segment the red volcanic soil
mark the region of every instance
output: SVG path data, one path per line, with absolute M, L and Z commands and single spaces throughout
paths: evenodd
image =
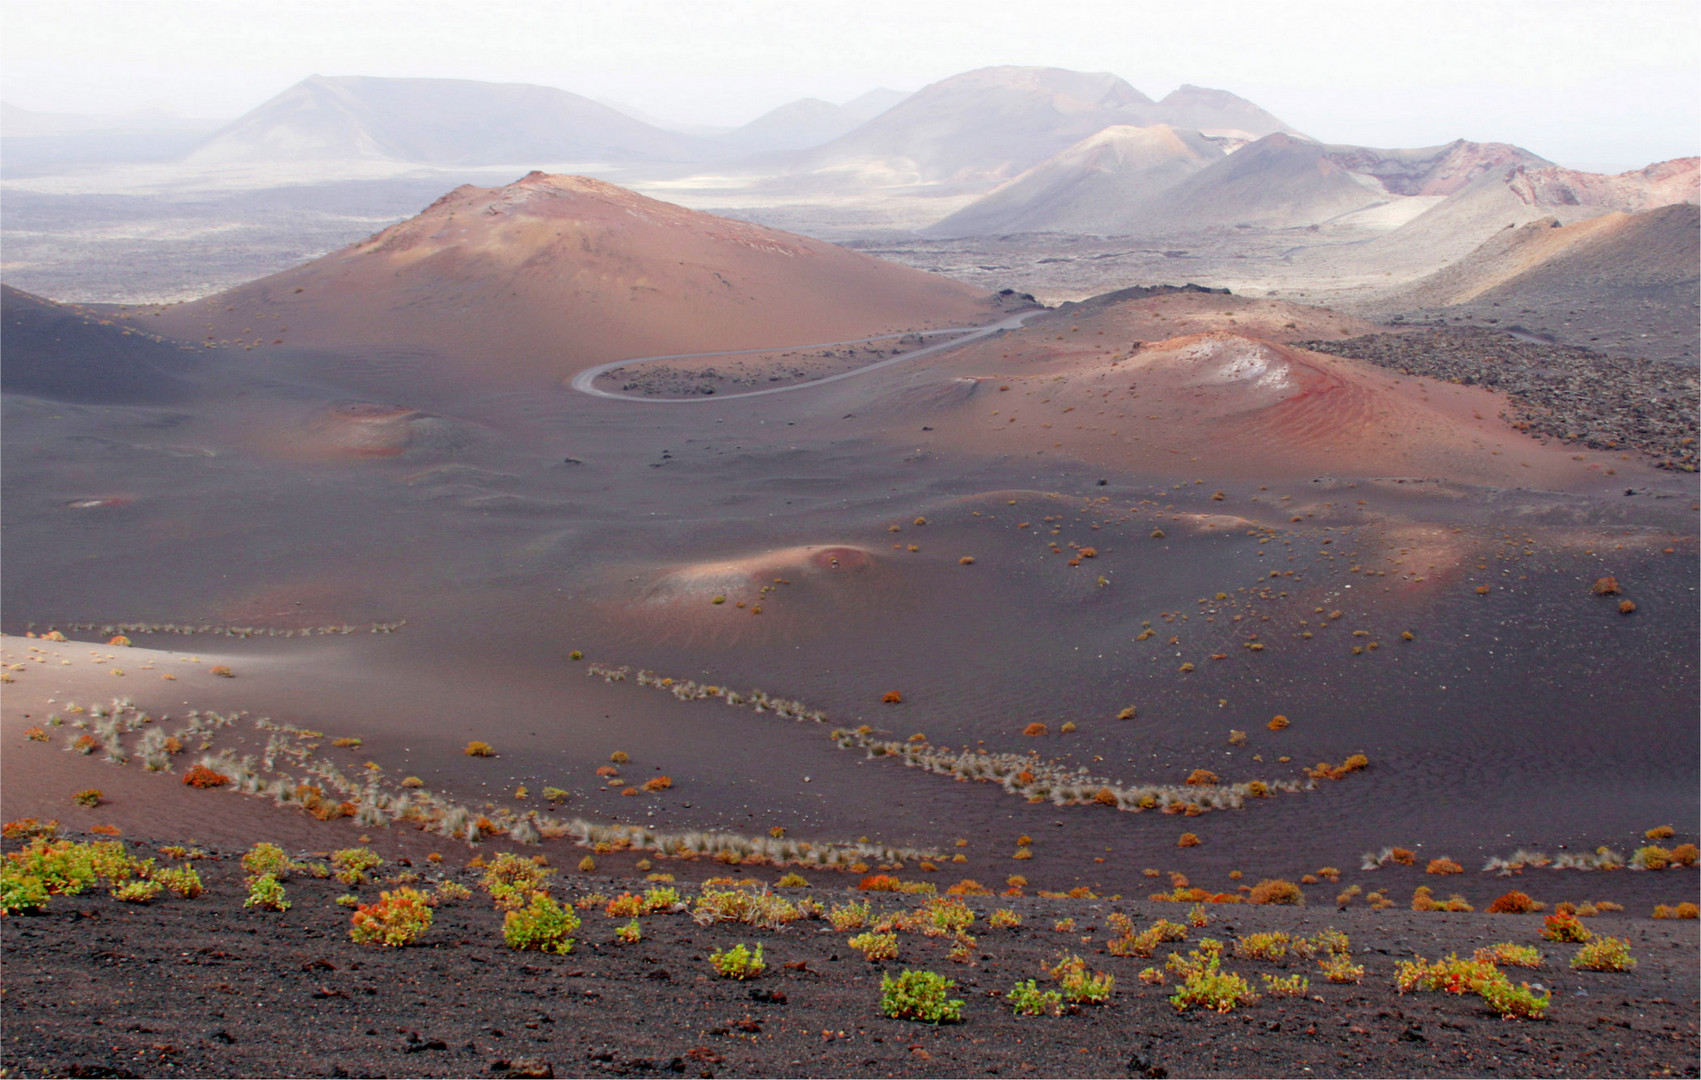
M 420 350 L 440 358 L 447 369 L 487 386 L 564 379 L 590 365 L 633 356 L 800 345 L 983 321 L 991 310 L 986 295 L 965 285 L 793 234 L 684 209 L 594 179 L 533 173 L 503 188 L 459 187 L 420 214 L 341 251 L 216 296 L 166 309 L 149 327 L 182 339 L 276 351 L 291 346 L 336 349 Z
M 1192 475 L 1279 478 L 1337 475 L 1430 477 L 1475 484 L 1569 488 L 1599 484 L 1603 456 L 1583 460 L 1568 446 L 1539 444 L 1500 419 L 1502 400 L 1486 390 L 1414 377 L 1280 343 L 1304 332 L 1298 320 L 1275 325 L 1281 310 L 1244 309 L 1231 298 L 1182 294 L 1102 306 L 1089 305 L 1033 320 L 1022 329 L 930 362 L 928 376 L 974 380 L 972 397 L 938 418 L 939 438 L 981 450 L 1068 456 L 1096 466 L 1145 472 L 1173 469 Z M 1330 336 L 1349 334 L 1357 320 L 1330 321 L 1316 313 L 1305 324 Z

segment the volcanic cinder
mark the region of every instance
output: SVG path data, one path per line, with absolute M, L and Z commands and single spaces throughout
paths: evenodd
M 459 187 L 413 218 L 309 263 L 187 304 L 80 308 L 6 291 L 4 814 L 234 849 L 267 838 L 306 852 L 368 843 L 435 874 L 426 855 L 538 849 L 563 868 L 592 851 L 599 874 L 773 879 L 802 868 L 820 889 L 878 871 L 933 882 L 1143 898 L 1175 878 L 1225 899 L 1266 877 L 1329 890 L 1414 890 L 1430 858 L 1460 863 L 1445 888 L 1481 908 L 1514 885 L 1547 901 L 1614 900 L 1635 916 L 1693 896 L 1693 869 L 1600 871 L 1664 822 L 1686 843 L 1697 835 L 1697 498 L 1693 474 L 1562 432 L 1537 439 L 1497 391 L 1313 350 L 1397 328 L 1299 301 L 1201 288 L 1138 287 L 1051 308 L 780 231 L 663 203 L 594 179 L 534 173 L 501 188 Z M 1190 161 L 1163 206 L 1246 204 L 1259 176 L 1285 175 L 1317 214 L 1359 210 L 1366 187 L 1318 145 L 1278 131 L 1233 152 L 1146 125 L 1100 138 L 1103 157 L 1156 140 Z M 1693 208 L 1521 231 L 1422 287 L 1436 305 L 1507 296 L 1616 257 L 1615 238 L 1693 231 Z M 1424 199 L 1485 184 L 1470 154 L 1448 152 L 1374 165 Z M 592 367 L 668 363 L 682 392 L 641 396 L 589 382 Z M 1113 119 L 1156 108 L 1108 82 L 1034 77 L 1031 92 L 1082 94 Z M 184 786 L 182 772 L 201 755 L 236 781 L 220 791 Z M 868 339 L 926 346 L 843 371 Z M 1619 393 L 1611 362 L 1597 357 L 1584 391 Z M 161 761 L 141 744 L 155 731 L 193 747 Z M 1088 160 L 1076 131 L 1049 140 Z M 1411 868 L 1379 856 L 1395 846 L 1417 853 Z M 87 786 L 106 793 L 92 809 L 69 799 Z M 831 378 L 795 374 L 805 352 Z M 64 753 L 84 733 L 104 752 Z M 736 384 L 714 369 L 741 352 Z

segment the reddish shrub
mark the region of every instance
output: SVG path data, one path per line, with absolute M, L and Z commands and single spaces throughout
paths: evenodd
M 229 777 L 201 764 L 197 764 L 188 770 L 183 777 L 183 784 L 198 788 L 214 788 L 223 786 L 229 783 Z
M 1528 913 L 1536 910 L 1536 904 L 1531 897 L 1520 891 L 1511 891 L 1494 900 L 1485 911 L 1489 913 L 1510 913 L 1519 914 Z
M 882 702 L 888 704 L 897 704 L 902 703 L 903 699 L 901 692 L 894 690 L 885 693 L 882 698 Z
M 1264 880 L 1252 888 L 1248 896 L 1248 901 L 1254 904 L 1279 905 L 1301 905 L 1305 901 L 1300 887 L 1289 880 Z
M 898 892 L 901 888 L 901 883 L 899 879 L 891 875 L 883 874 L 874 874 L 863 877 L 858 886 L 858 890 L 865 891 Z

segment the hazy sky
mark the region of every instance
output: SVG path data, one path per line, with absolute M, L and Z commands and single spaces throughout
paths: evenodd
M 804 95 L 842 101 L 879 85 L 909 90 L 962 71 L 997 64 L 1043 65 L 1115 73 L 1155 98 L 1185 82 L 1234 91 L 1323 141 L 1388 146 L 1428 146 L 1458 137 L 1516 143 L 1571 167 L 1623 169 L 1701 151 L 1701 1 L 1681 0 L 1048 0 L 348 0 L 0 0 L 0 98 L 43 111 L 114 113 L 152 104 L 198 116 L 236 116 L 310 74 L 449 77 L 544 84 L 625 103 L 678 123 L 732 125 Z

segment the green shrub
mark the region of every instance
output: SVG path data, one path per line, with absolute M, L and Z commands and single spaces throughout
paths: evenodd
M 65 840 L 53 840 L 37 837 L 23 848 L 7 855 L 5 865 L 9 874 L 32 879 L 48 894 L 77 895 L 95 883 L 99 878 L 92 856 L 92 845 Z
M 637 944 L 642 938 L 642 931 L 637 918 L 632 918 L 629 922 L 615 929 L 615 937 L 621 944 Z
M 1361 981 L 1365 971 L 1362 965 L 1353 964 L 1349 956 L 1343 953 L 1333 953 L 1319 959 L 1319 965 L 1328 982 L 1340 984 L 1355 984 Z
M 367 872 L 383 864 L 384 860 L 370 849 L 362 847 L 338 850 L 332 853 L 331 862 L 336 868 L 335 877 L 346 885 L 357 886 L 367 881 Z
M 775 888 L 809 888 L 809 882 L 802 876 L 794 872 L 788 872 L 779 878 L 775 884 Z
M 157 898 L 164 888 L 162 884 L 154 880 L 138 880 L 126 881 L 112 890 L 111 895 L 119 901 L 133 903 L 147 903 Z
M 759 976 L 765 969 L 761 944 L 757 944 L 753 951 L 741 943 L 728 950 L 719 950 L 712 953 L 709 958 L 711 964 L 721 977 L 739 980 L 747 980 Z
M 432 899 L 433 906 L 436 907 L 469 899 L 471 895 L 471 890 L 456 881 L 446 879 L 437 883 Z
M 392 891 L 382 891 L 378 902 L 360 906 L 351 917 L 350 938 L 357 943 L 378 945 L 384 947 L 403 947 L 416 941 L 430 929 L 434 920 L 434 912 L 425 893 L 410 886 Z
M 961 1019 L 962 1000 L 947 997 L 957 984 L 941 975 L 926 970 L 905 970 L 895 975 L 883 975 L 881 987 L 881 1009 L 890 1018 L 913 1020 L 937 1024 Z
M 670 886 L 657 886 L 646 890 L 643 896 L 641 914 L 663 913 L 683 910 L 685 905 L 678 891 Z
M 1602 971 L 1629 971 L 1638 964 L 1630 955 L 1628 940 L 1603 935 L 1585 943 L 1569 963 L 1572 969 L 1579 970 Z
M 49 901 L 49 891 L 40 877 L 22 872 L 9 862 L 0 867 L 0 914 L 9 915 L 22 911 L 33 911 L 46 909 Z
M 866 959 L 872 961 L 897 958 L 898 952 L 897 934 L 893 933 L 881 933 L 866 931 L 850 938 L 848 942 L 849 946 L 863 953 Z
M 249 879 L 249 894 L 244 903 L 244 907 L 255 907 L 282 912 L 287 910 L 291 905 L 285 897 L 285 890 L 277 877 L 268 872 Z
M 546 891 L 545 879 L 555 872 L 527 858 L 505 852 L 497 855 L 490 861 L 482 880 L 482 886 L 490 895 L 498 909 L 513 911 L 527 906 L 533 894 Z
M 1290 939 L 1287 934 L 1278 931 L 1274 932 L 1249 934 L 1236 940 L 1233 949 L 1234 956 L 1239 959 L 1278 963 L 1286 959 Z
M 1159 919 L 1151 926 L 1137 934 L 1133 932 L 1132 924 L 1127 917 L 1115 912 L 1109 918 L 1112 927 L 1120 931 L 1120 936 L 1107 942 L 1107 949 L 1111 954 L 1120 956 L 1151 957 L 1158 945 L 1165 942 L 1185 941 L 1187 937 L 1187 928 L 1178 923 L 1165 919 Z
M 518 950 L 532 949 L 559 954 L 569 954 L 576 940 L 568 935 L 580 928 L 581 922 L 571 904 L 560 904 L 545 893 L 535 892 L 530 895 L 525 905 L 509 910 L 504 918 L 504 938 L 508 947 Z
M 279 846 L 266 842 L 258 842 L 242 858 L 241 862 L 245 871 L 252 877 L 270 876 L 278 881 L 286 880 L 288 872 L 296 867 L 287 855 Z
M 75 792 L 72 796 L 72 801 L 77 805 L 87 808 L 92 808 L 100 805 L 103 800 L 103 793 L 100 789 L 90 788 Z
M 205 890 L 199 874 L 193 866 L 182 867 L 161 869 L 154 872 L 153 880 L 177 896 L 187 899 L 192 899 L 200 895 Z
M 1527 983 L 1514 987 L 1503 973 L 1491 962 L 1483 958 L 1483 954 L 1493 950 L 1482 950 L 1472 959 L 1461 959 L 1455 953 L 1432 964 L 1419 957 L 1396 964 L 1396 988 L 1402 994 L 1416 990 L 1429 990 L 1457 994 L 1476 994 L 1503 1018 L 1541 1018 L 1550 1001 L 1551 993 L 1535 994 Z
M 1198 948 L 1184 955 L 1179 953 L 1171 955 L 1165 966 L 1180 976 L 1182 981 L 1168 1000 L 1179 1012 L 1191 1008 L 1209 1008 L 1221 1013 L 1226 1013 L 1241 1005 L 1253 1003 L 1258 999 L 1242 976 L 1220 971 L 1221 943 L 1209 938 L 1200 940 Z
M 1056 990 L 1040 991 L 1033 979 L 1017 982 L 1006 998 L 1012 1005 L 1016 1014 L 1029 1016 L 1052 1015 L 1060 1015 L 1062 1011 L 1062 994 Z
M 989 925 L 995 929 L 1012 929 L 1020 927 L 1023 922 L 1022 916 L 1011 909 L 997 909 L 992 912 L 988 919 Z
M 1071 1003 L 1080 1004 L 1102 1004 L 1108 999 L 1114 988 L 1115 980 L 1113 975 L 1103 972 L 1089 972 L 1086 963 L 1079 955 L 1067 954 L 1051 967 L 1049 973 L 1052 978 L 1058 980 L 1063 997 Z
M 1551 1000 L 1551 991 L 1545 991 L 1538 996 L 1526 982 L 1515 987 L 1502 974 L 1501 978 L 1486 980 L 1478 989 L 1479 996 L 1497 1013 L 1503 1018 L 1542 1019 Z
M 1529 968 L 1540 967 L 1544 959 L 1539 950 L 1532 946 L 1526 946 L 1509 943 L 1498 943 L 1493 945 L 1477 949 L 1474 955 L 1474 960 L 1502 965 Z
M 866 902 L 860 903 L 853 902 L 828 908 L 826 918 L 830 926 L 836 931 L 843 932 L 848 930 L 859 929 L 866 926 L 871 913 L 870 905 Z
M 1304 997 L 1309 991 L 1309 980 L 1297 974 L 1283 977 L 1277 977 L 1265 973 L 1260 975 L 1264 985 L 1263 994 L 1273 997 Z
M 920 930 L 928 936 L 956 936 L 964 934 L 975 921 L 975 913 L 961 901 L 953 897 L 939 898 L 929 899 L 918 913 L 922 916 Z

